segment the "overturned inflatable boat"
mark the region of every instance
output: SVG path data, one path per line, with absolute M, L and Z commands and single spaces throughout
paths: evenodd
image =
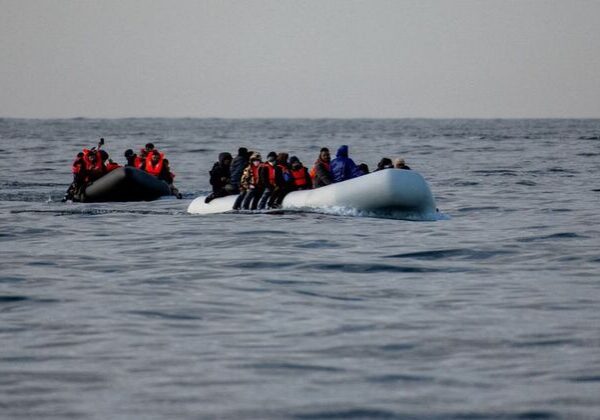
M 282 209 L 324 213 L 371 216 L 415 220 L 437 220 L 437 214 L 435 201 L 427 183 L 419 173 L 411 170 L 387 169 L 356 178 L 312 190 L 290 192 L 283 200 Z M 237 195 L 214 199 L 208 204 L 204 202 L 205 197 L 199 197 L 192 201 L 187 211 L 193 214 L 211 214 L 232 211 Z
M 131 167 L 121 167 L 111 171 L 86 187 L 84 191 L 74 196 L 73 201 L 85 202 L 144 201 L 148 201 L 155 200 L 162 196 L 172 195 L 170 189 L 167 183 L 144 171 Z

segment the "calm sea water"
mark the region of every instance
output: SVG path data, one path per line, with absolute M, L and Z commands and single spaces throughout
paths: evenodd
M 600 418 L 600 120 L 204 120 L 200 119 L 48 120 L 0 120 L 0 418 L 254 418 L 258 419 L 381 418 Z M 310 166 L 322 145 L 334 149 L 348 143 L 352 157 L 373 167 L 382 156 L 401 156 L 427 179 L 446 220 L 423 222 L 301 213 L 195 216 L 185 213 L 190 200 L 209 191 L 207 172 L 220 151 L 235 152 L 240 145 L 261 151 L 290 151 Z M 59 201 L 70 181 L 70 160 L 82 147 L 94 145 L 103 135 L 107 151 L 120 162 L 124 149 L 152 142 L 167 154 L 185 198 L 145 203 L 66 204 Z

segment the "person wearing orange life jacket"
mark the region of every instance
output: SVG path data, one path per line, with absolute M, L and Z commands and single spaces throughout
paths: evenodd
M 163 169 L 164 158 L 164 154 L 159 152 L 158 150 L 152 150 L 152 152 L 148 154 L 145 161 L 144 170 L 154 176 L 159 177 Z
M 259 168 L 259 184 L 264 190 L 264 191 L 257 207 L 260 210 L 264 209 L 268 206 L 273 208 L 273 200 L 275 199 L 278 192 L 285 187 L 285 180 L 284 180 L 281 167 L 276 164 L 277 154 L 274 152 L 270 152 L 267 156 L 267 162 L 263 163 Z
M 153 143 L 147 143 L 144 148 L 140 149 L 140 153 L 139 156 L 143 163 L 145 163 L 146 159 L 150 153 L 152 153 L 155 149 L 155 147 Z
M 83 151 L 84 155 L 83 159 L 84 159 L 86 171 L 86 178 L 85 180 L 86 184 L 91 183 L 100 178 L 106 173 L 106 169 L 102 161 L 102 157 L 100 151 L 93 148 L 91 150 L 85 149 Z
M 111 171 L 120 167 L 121 166 L 117 164 L 110 159 L 108 154 L 105 150 L 100 150 L 101 160 L 102 158 L 102 163 L 105 168 L 107 173 Z
M 141 170 L 145 163 L 145 161 L 141 159 L 138 155 L 134 153 L 132 149 L 127 149 L 124 154 L 125 157 L 127 161 L 128 162 L 124 165 L 130 167 L 134 167 Z
M 282 184 L 278 186 L 272 195 L 268 203 L 268 207 L 277 208 L 281 206 L 284 197 L 290 192 L 294 190 L 294 185 L 291 173 L 290 172 L 290 164 L 288 160 L 288 153 L 283 152 L 278 154 L 277 153 L 276 162 L 277 166 L 281 171 L 282 176 L 283 180 Z
M 239 186 L 240 193 L 235 202 L 233 208 L 234 210 L 245 209 L 255 210 L 258 204 L 258 202 L 263 192 L 258 185 L 259 177 L 259 168 L 261 164 L 261 157 L 260 153 L 256 152 L 249 157 L 249 162 L 244 169 L 241 176 Z
M 331 184 L 333 181 L 330 165 L 331 159 L 329 149 L 324 146 L 320 151 L 318 159 L 315 162 L 309 174 L 310 174 L 313 184 L 313 188 L 317 188 Z
M 290 161 L 291 167 L 290 172 L 292 179 L 293 186 L 293 190 L 303 190 L 312 189 L 312 181 L 307 168 L 303 166 L 297 156 L 291 156 Z
M 68 200 L 73 200 L 74 196 L 80 193 L 84 187 L 87 176 L 86 164 L 84 158 L 84 152 L 79 152 L 76 157 L 72 165 L 71 171 L 73 175 L 73 180 L 66 192 L 62 200 L 64 202 Z

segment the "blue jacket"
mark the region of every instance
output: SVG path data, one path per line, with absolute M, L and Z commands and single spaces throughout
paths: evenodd
M 348 146 L 343 144 L 338 150 L 336 154 L 336 158 L 331 161 L 331 170 L 333 182 L 340 182 L 345 180 L 354 178 L 362 175 L 362 171 L 357 167 L 353 160 L 348 157 Z

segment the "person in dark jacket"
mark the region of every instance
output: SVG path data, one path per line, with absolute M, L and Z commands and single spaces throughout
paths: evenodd
M 281 168 L 277 163 L 277 154 L 274 152 L 270 152 L 267 156 L 267 162 L 262 164 L 259 170 L 259 182 L 260 188 L 264 191 L 257 207 L 260 210 L 274 207 L 274 201 L 281 190 L 281 189 L 285 188 L 285 182 Z
M 174 185 L 175 174 L 171 172 L 168 159 L 164 159 L 160 174 L 158 175 L 158 179 L 165 181 L 169 186 L 172 195 L 174 195 L 177 199 L 181 199 L 182 195 L 179 191 Z
M 246 147 L 240 147 L 238 150 L 238 154 L 233 160 L 231 164 L 231 184 L 234 188 L 234 193 L 238 193 L 240 189 L 240 181 L 242 174 L 244 170 L 247 166 L 249 162 L 249 153 Z
M 331 184 L 333 182 L 331 174 L 330 163 L 331 159 L 330 156 L 330 152 L 328 148 L 324 147 L 320 150 L 318 159 L 315 162 L 310 172 L 309 173 L 312 179 L 313 188 L 317 188 Z
M 386 157 L 385 157 L 381 159 L 377 165 L 377 169 L 374 171 L 379 171 L 385 169 L 393 168 L 393 165 L 392 160 Z
M 349 149 L 347 145 L 342 145 L 338 150 L 336 154 L 336 158 L 331 161 L 331 171 L 334 183 L 343 181 L 361 176 L 362 172 L 360 170 L 351 158 L 349 158 Z
M 298 157 L 292 156 L 290 159 L 290 173 L 292 181 L 291 182 L 292 186 L 291 187 L 291 191 L 302 190 L 312 189 L 312 181 L 307 168 L 303 166 Z
M 363 175 L 369 174 L 369 168 L 367 164 L 365 163 L 360 163 L 358 166 L 359 170 L 361 171 Z
M 210 184 L 212 185 L 213 191 L 210 195 L 206 197 L 205 202 L 208 203 L 215 198 L 222 197 L 233 193 L 234 189 L 231 183 L 231 178 L 230 167 L 232 160 L 231 154 L 227 152 L 219 153 L 218 162 L 214 162 L 213 168 L 209 171 L 210 177 Z

